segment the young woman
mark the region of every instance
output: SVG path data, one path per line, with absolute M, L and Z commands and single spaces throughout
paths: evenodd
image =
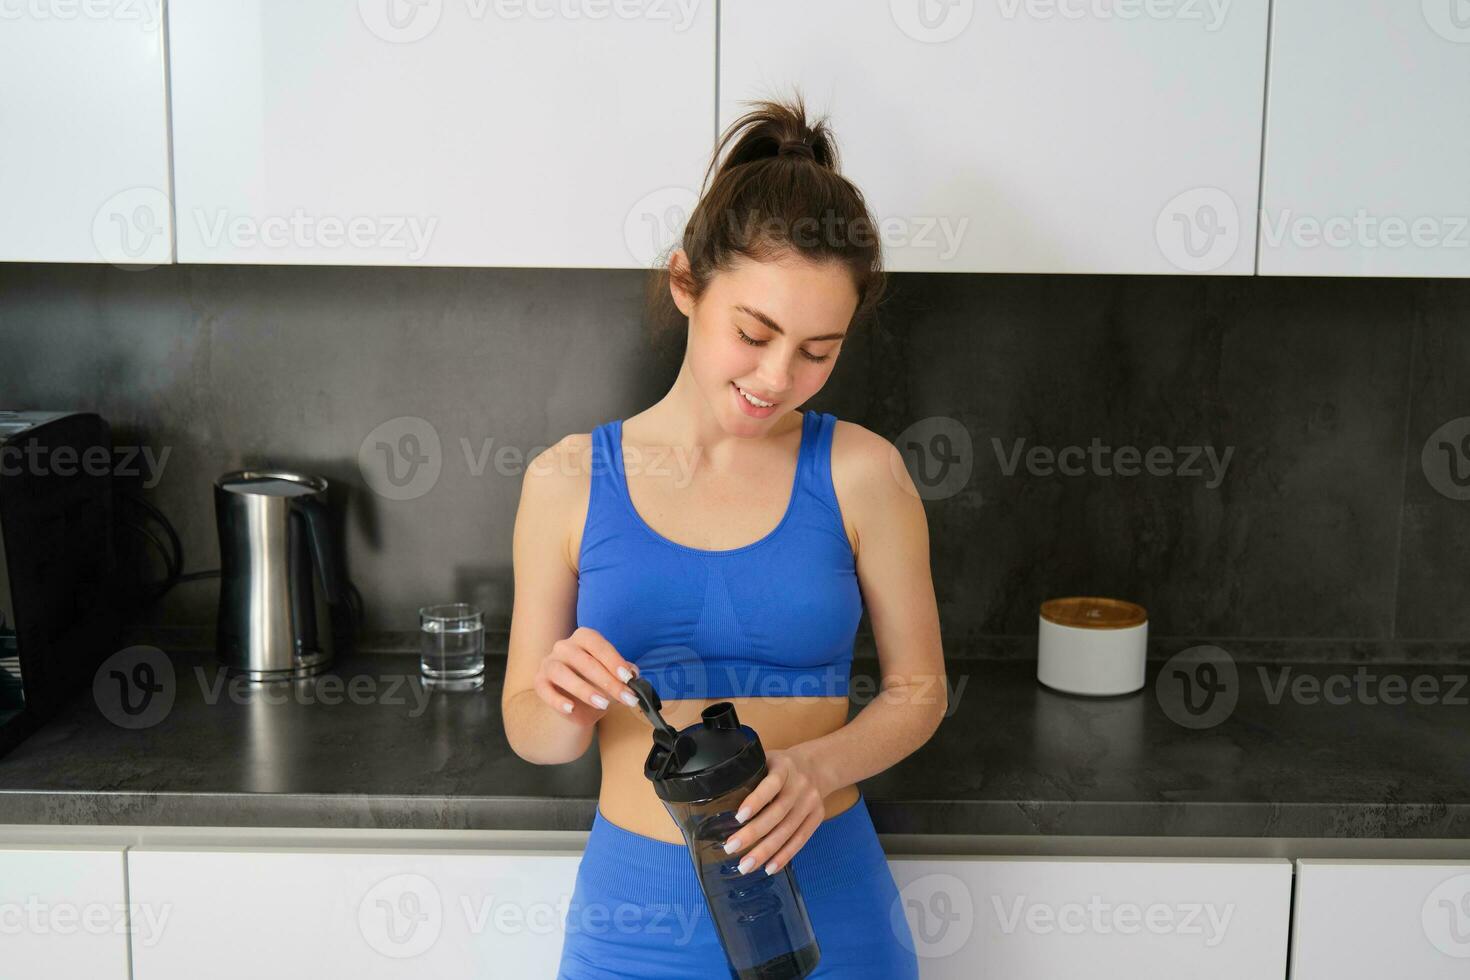
M 730 973 L 683 837 L 641 770 L 653 735 L 625 682 L 637 673 L 653 682 L 676 729 L 696 723 L 704 706 L 729 699 L 766 746 L 770 774 L 744 798 L 739 828 L 725 846 L 742 873 L 770 874 L 792 865 L 822 953 L 815 977 L 896 980 L 918 976 L 913 940 L 857 782 L 893 766 L 928 740 L 945 713 L 945 679 L 924 509 L 895 447 L 863 427 L 800 408 L 828 382 L 849 329 L 872 309 L 884 286 L 879 243 L 863 197 L 838 171 L 835 148 L 824 121 L 809 126 L 800 98 L 791 105 L 762 101 L 725 132 L 706 175 L 704 194 L 657 285 L 688 321 L 684 358 L 672 388 L 637 415 L 562 439 L 527 468 L 514 534 L 515 600 L 502 707 L 508 741 L 520 756 L 539 765 L 573 762 L 597 739 L 603 771 L 598 806 L 567 914 L 560 978 L 728 978 Z M 855 631 L 866 604 L 882 673 L 880 693 L 849 721 L 848 677 Z

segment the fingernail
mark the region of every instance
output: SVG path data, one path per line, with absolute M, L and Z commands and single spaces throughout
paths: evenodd
M 593 704 L 600 709 L 604 709 L 608 707 L 610 703 L 606 697 L 595 693 L 592 697 Z
M 617 671 L 620 680 L 627 682 L 633 676 L 631 671 L 625 666 L 620 666 Z
M 739 848 L 739 838 L 732 837 L 722 846 L 726 854 L 732 853 Z
M 780 867 L 774 862 L 770 862 L 765 866 L 765 870 L 768 876 L 776 874 Z
M 561 706 L 563 712 L 567 713 L 571 713 L 573 709 L 573 705 L 569 702 L 563 702 Z
M 638 703 L 636 696 L 631 691 L 625 691 L 620 694 L 620 698 L 622 701 L 630 706 L 636 707 Z
M 750 814 L 749 809 L 743 807 L 736 813 L 735 817 L 738 823 L 744 823 L 749 818 Z
M 749 873 L 754 864 L 753 858 L 747 857 L 738 864 L 738 871 L 742 874 Z

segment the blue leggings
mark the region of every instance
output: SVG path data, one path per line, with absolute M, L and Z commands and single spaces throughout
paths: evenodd
M 687 847 L 631 832 L 607 820 L 598 808 L 579 868 L 565 923 L 565 937 L 558 980 L 728 980 L 731 976 Z M 898 902 L 898 891 L 861 794 L 853 806 L 823 821 L 791 862 L 821 950 L 821 961 L 811 977 L 850 980 L 917 980 L 918 971 L 912 935 Z

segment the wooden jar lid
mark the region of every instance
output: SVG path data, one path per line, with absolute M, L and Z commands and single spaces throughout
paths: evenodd
M 1122 600 L 1099 597 L 1068 597 L 1047 600 L 1041 604 L 1040 614 L 1043 619 L 1059 625 L 1084 629 L 1120 629 L 1134 627 L 1147 623 L 1147 614 L 1142 606 Z

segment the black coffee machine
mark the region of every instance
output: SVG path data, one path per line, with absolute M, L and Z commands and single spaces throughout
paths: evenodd
M 109 423 L 91 412 L 0 411 L 0 756 L 49 718 L 77 690 L 90 684 L 101 661 L 118 647 L 118 612 L 114 578 L 112 487 L 113 448 Z

